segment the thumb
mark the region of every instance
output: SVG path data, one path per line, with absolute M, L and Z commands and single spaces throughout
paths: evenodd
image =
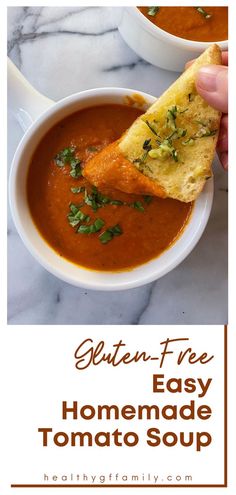
M 196 88 L 201 97 L 211 106 L 216 109 L 224 113 L 228 113 L 228 68 L 224 66 L 219 65 L 209 65 L 201 68 L 198 72 L 196 79 Z

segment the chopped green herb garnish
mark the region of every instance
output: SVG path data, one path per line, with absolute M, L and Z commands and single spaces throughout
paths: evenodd
M 85 187 L 81 186 L 83 187 L 71 187 L 71 192 L 75 194 L 77 194 L 85 191 Z
M 118 225 L 120 224 L 116 224 L 115 226 L 109 228 L 108 230 L 111 232 L 112 232 L 113 236 L 118 236 L 122 234 L 122 230 L 120 226 Z
M 82 175 L 81 166 L 81 160 L 79 159 L 74 158 L 70 163 L 71 169 L 70 173 L 71 177 L 76 178 L 80 177 Z
M 165 160 L 171 156 L 177 163 L 178 159 L 178 155 L 177 151 L 172 144 L 172 143 L 171 139 L 164 139 L 160 144 L 159 148 L 150 150 L 148 153 L 150 157 L 155 159 L 156 158 L 161 160 Z
M 178 113 L 177 106 L 176 105 L 172 106 L 169 110 L 168 108 L 167 114 L 168 112 L 172 115 L 173 119 L 176 119 L 177 111 Z
M 167 126 L 173 130 L 177 129 L 176 128 L 176 122 L 175 122 L 177 115 L 177 109 L 176 105 L 169 109 L 168 108 L 167 115 Z
M 75 152 L 76 148 L 72 146 L 73 147 L 69 147 L 65 148 L 58 153 L 54 158 L 56 165 L 60 167 L 64 167 L 65 165 L 70 164 L 71 168 L 70 174 L 73 178 L 77 178 L 81 176 L 82 173 L 81 168 L 81 160 L 75 156 Z
M 148 10 L 148 15 L 154 17 L 159 11 L 160 7 L 149 7 Z
M 177 128 L 177 134 L 179 138 L 182 137 L 183 137 L 187 134 L 187 130 L 182 128 Z
M 144 141 L 143 145 L 143 149 L 147 151 L 150 151 L 148 150 L 152 149 L 152 145 L 150 144 L 151 140 L 152 139 L 148 139 Z
M 105 223 L 101 218 L 97 218 L 92 225 L 80 225 L 80 226 L 77 231 L 79 233 L 88 234 L 95 233 L 101 230 Z
M 204 133 L 200 136 L 199 137 L 201 138 L 213 136 L 217 133 L 217 129 L 210 131 L 208 128 L 205 133 Z
M 207 120 L 209 121 L 195 120 L 194 122 L 201 126 L 203 126 L 192 136 L 190 136 L 194 139 L 205 137 L 213 136 L 217 133 L 217 129 L 211 130 L 210 131 L 211 119 Z
M 217 130 L 213 130 L 211 131 L 208 127 L 204 126 L 205 127 L 200 128 L 193 137 L 194 138 L 199 138 L 213 136 L 216 134 Z
M 143 212 L 145 211 L 143 206 L 141 202 L 140 201 L 136 201 L 134 202 L 129 204 L 129 206 L 133 208 L 138 210 L 139 211 Z
M 146 152 L 142 155 L 143 156 L 134 160 L 134 163 L 138 163 L 143 164 L 146 160 L 148 155 L 148 151 L 144 151 Z
M 90 219 L 90 217 L 82 212 L 77 205 L 76 205 L 72 203 L 70 206 L 70 209 L 71 213 L 69 213 L 67 217 L 68 219 L 69 224 L 73 227 L 74 227 L 78 226 L 80 222 L 89 221 Z
M 181 138 L 179 137 L 183 137 L 187 134 L 187 130 L 182 128 L 176 128 L 176 130 L 166 138 L 170 143 L 171 145 L 171 141 L 177 139 Z M 161 145 L 161 142 L 158 144 Z
M 178 153 L 176 149 L 173 149 L 171 153 L 173 158 L 175 162 L 178 162 Z
M 88 146 L 87 150 L 91 152 L 95 152 L 99 150 L 98 149 L 96 146 Z
M 126 204 L 122 201 L 118 200 L 109 198 L 110 197 L 104 196 L 94 185 L 90 194 L 86 189 L 85 191 L 84 200 L 86 204 L 92 208 L 95 212 L 100 208 L 106 205 L 106 204 L 117 205 L 121 205 Z
M 146 204 L 150 204 L 152 202 L 153 198 L 153 197 L 148 195 L 144 195 L 144 197 L 143 195 L 144 201 Z
M 118 236 L 122 234 L 122 230 L 120 226 L 117 224 L 114 226 L 109 228 L 105 231 L 99 235 L 99 239 L 102 244 L 105 244 L 112 240 L 114 236 Z
M 85 204 L 86 204 L 92 208 L 95 213 L 99 207 L 100 209 L 101 205 L 97 203 L 95 194 L 92 192 L 90 195 L 86 189 L 85 188 L 84 200 Z
M 69 163 L 74 159 L 75 147 L 69 147 L 65 148 L 59 152 L 57 154 L 54 158 L 54 160 L 57 166 L 62 167 L 67 163 Z
M 144 163 L 146 160 L 148 155 L 148 151 L 145 151 L 145 152 L 142 156 L 140 160 L 140 163 Z
M 153 133 L 157 136 L 158 136 L 157 132 L 155 128 L 152 124 L 151 125 L 147 119 L 145 122 L 146 124 Z
M 211 130 L 205 127 L 203 127 L 194 135 L 185 141 L 182 142 L 182 145 L 187 146 L 185 145 L 191 146 L 194 144 L 195 140 L 202 138 L 213 136 L 217 133 L 217 129 Z
M 198 12 L 205 18 L 208 19 L 212 17 L 212 14 L 207 13 L 202 7 L 195 7 Z
M 113 236 L 113 234 L 108 230 L 105 231 L 101 234 L 99 235 L 99 239 L 102 244 L 105 244 L 112 240 Z
M 203 127 L 207 127 L 208 126 L 208 122 L 199 120 L 194 120 L 193 122 L 203 126 Z
M 194 138 L 191 138 L 187 139 L 188 140 L 182 142 L 182 145 L 187 146 L 187 145 L 190 146 L 194 145 L 195 140 Z
M 127 203 L 122 202 L 124 201 L 118 200 L 110 200 L 109 203 L 111 205 L 123 205 Z

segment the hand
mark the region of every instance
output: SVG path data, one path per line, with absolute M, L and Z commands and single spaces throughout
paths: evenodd
M 222 52 L 222 65 L 209 65 L 201 68 L 197 74 L 196 83 L 196 88 L 198 92 L 206 102 L 214 108 L 222 112 L 223 114 L 221 119 L 219 136 L 218 138 L 217 149 L 220 161 L 224 169 L 227 170 L 228 166 L 228 66 L 228 52 Z M 187 67 L 193 62 L 191 61 L 185 66 Z

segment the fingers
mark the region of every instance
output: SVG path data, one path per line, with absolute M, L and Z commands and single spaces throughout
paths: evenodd
M 228 152 L 221 152 L 223 153 L 218 153 L 220 161 L 225 171 L 226 170 L 227 172 L 228 168 Z
M 185 70 L 191 66 L 195 60 L 196 59 L 193 59 L 189 61 L 185 64 Z
M 198 72 L 196 79 L 196 88 L 201 97 L 211 106 L 216 109 L 224 113 L 228 113 L 228 71 L 227 67 L 219 65 L 209 65 L 201 68 Z
M 221 52 L 221 54 L 222 62 L 221 60 L 222 65 L 228 66 L 228 51 L 225 51 Z M 193 59 L 189 61 L 185 64 L 185 70 L 190 66 L 191 66 L 195 59 Z
M 222 59 L 222 65 L 224 65 L 228 66 L 228 51 L 225 51 L 221 53 Z
M 220 130 L 218 139 L 217 148 L 219 152 L 223 152 L 228 151 L 228 116 L 226 115 L 224 115 L 221 120 Z
M 228 168 L 228 117 L 227 115 L 223 115 L 221 122 L 220 131 L 217 146 L 217 150 L 219 158 L 224 169 L 227 170 Z
M 224 51 L 222 54 L 222 65 L 211 65 L 201 68 L 198 73 L 196 81 L 196 87 L 199 94 L 213 107 L 226 114 L 228 113 L 228 73 L 227 69 L 228 63 L 228 51 Z M 224 169 L 228 170 L 228 115 L 223 115 L 221 121 L 220 129 L 217 146 L 217 150 L 220 161 Z M 185 69 L 191 66 L 194 60 L 191 60 L 185 64 Z

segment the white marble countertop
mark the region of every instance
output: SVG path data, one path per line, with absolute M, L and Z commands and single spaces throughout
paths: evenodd
M 216 159 L 215 168 L 215 195 L 212 213 L 204 234 L 195 249 L 181 265 L 161 279 L 143 287 L 122 292 L 104 293 L 76 288 L 59 280 L 47 272 L 33 259 L 24 246 L 17 233 L 9 214 L 8 245 L 9 250 L 8 263 L 9 276 L 8 291 L 8 312 L 9 324 L 214 324 L 222 324 L 227 322 L 227 177 Z M 35 88 L 50 98 L 57 100 L 72 93 L 95 87 L 110 86 L 120 86 L 142 90 L 154 95 L 159 95 L 176 77 L 176 73 L 162 70 L 148 64 L 137 56 L 123 41 L 117 29 L 117 17 L 119 8 L 101 7 L 9 7 L 8 12 L 8 52 L 9 56 Z M 16 123 L 9 117 L 9 164 L 21 135 L 21 131 Z

